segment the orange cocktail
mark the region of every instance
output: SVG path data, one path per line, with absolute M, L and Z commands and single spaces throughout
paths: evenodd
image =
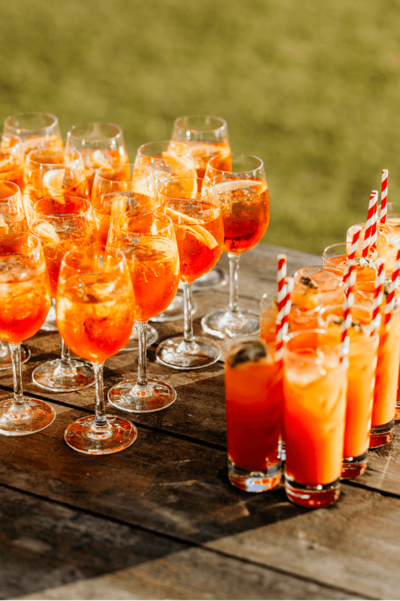
M 377 351 L 379 340 L 379 318 L 376 323 L 371 323 L 372 315 L 372 306 L 364 305 L 354 305 L 352 309 L 352 323 L 349 333 L 350 341 L 347 398 L 345 432 L 343 457 L 342 478 L 353 478 L 364 473 L 366 468 L 369 443 L 377 361 Z M 343 305 L 328 305 L 321 310 L 319 318 L 320 326 L 326 329 L 327 335 L 327 342 L 336 345 L 340 344 L 342 333 L 342 324 L 344 313 Z
M 283 386 L 284 390 L 284 420 L 286 451 L 286 465 L 285 488 L 289 499 L 298 504 L 308 507 L 314 507 L 333 503 L 339 496 L 339 479 L 341 474 L 344 438 L 347 380 L 347 363 L 340 360 L 340 347 L 331 345 L 322 330 L 298 331 L 289 335 L 285 346 Z
M 31 151 L 37 148 L 63 148 L 63 143 L 57 117 L 49 113 L 35 112 L 17 114 L 7 117 L 4 123 L 4 133 L 13 136 L 17 136 L 22 140 L 23 152 L 25 156 Z
M 24 154 L 22 141 L 19 137 L 6 134 L 3 134 L 0 143 L 0 181 L 4 180 L 15 183 L 22 191 L 23 187 L 24 165 Z
M 373 292 L 375 287 L 376 269 L 376 263 L 379 258 L 379 253 L 375 250 L 370 250 L 367 258 L 361 257 L 361 246 L 357 250 L 355 260 L 357 273 L 356 282 L 356 291 L 369 292 Z M 343 277 L 348 265 L 348 255 L 349 245 L 346 243 L 339 243 L 328 246 L 322 254 L 324 270 L 332 272 L 340 277 Z
M 266 344 L 258 340 L 241 342 L 233 339 L 225 358 L 225 396 L 226 404 L 229 478 L 232 484 L 248 492 L 261 492 L 276 487 L 281 479 L 280 445 L 282 430 L 283 407 L 282 372 L 282 361 L 277 361 L 275 355 L 275 344 Z
M 294 281 L 295 289 L 303 289 L 304 294 L 312 296 L 318 294 L 321 300 L 322 306 L 344 302 L 344 293 L 345 287 L 343 283 L 343 278 L 330 271 L 325 270 L 321 264 L 317 266 L 310 266 L 304 267 L 295 272 L 293 277 Z
M 400 229 L 394 224 L 388 222 L 384 224 L 378 222 L 377 231 L 376 249 L 384 263 L 386 275 L 390 275 L 393 271 L 397 253 L 397 249 L 400 242 Z M 364 223 L 349 228 L 347 232 L 347 240 L 351 243 L 355 227 L 361 227 L 362 229 L 360 234 L 359 253 L 361 253 L 364 241 L 365 229 L 366 224 Z

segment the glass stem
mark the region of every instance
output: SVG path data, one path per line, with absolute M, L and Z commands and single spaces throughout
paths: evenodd
M 106 405 L 104 396 L 103 381 L 103 363 L 92 363 L 95 377 L 95 414 L 94 427 L 103 427 L 107 425 L 106 412 Z
M 228 253 L 229 262 L 230 280 L 230 289 L 229 310 L 234 313 L 238 312 L 239 288 L 239 267 L 240 255 L 232 253 Z
M 191 343 L 194 339 L 193 331 L 192 308 L 192 302 L 193 284 L 185 281 L 183 285 L 184 289 L 184 339 L 186 343 Z
M 70 360 L 70 350 L 67 346 L 62 338 L 61 339 L 61 361 L 66 362 Z
M 137 322 L 138 334 L 139 349 L 138 364 L 138 376 L 137 385 L 146 389 L 147 385 L 147 322 Z
M 15 411 L 21 410 L 24 404 L 23 393 L 22 379 L 21 364 L 21 345 L 19 344 L 16 345 L 10 344 L 10 349 L 12 362 L 13 378 L 14 397 L 13 401 L 12 410 Z

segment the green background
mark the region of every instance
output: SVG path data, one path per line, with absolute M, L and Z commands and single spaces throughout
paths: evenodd
M 169 138 L 174 118 L 184 114 L 209 113 L 227 119 L 233 151 L 255 154 L 264 160 L 271 198 L 271 223 L 264 242 L 320 253 L 327 244 L 343 240 L 348 226 L 365 218 L 370 190 L 380 188 L 381 168 L 389 168 L 389 199 L 396 200 L 400 181 L 398 170 L 400 111 L 400 2 L 392 0 L 313 0 L 161 0 L 66 0 L 0 0 L 0 120 L 13 113 L 40 110 L 58 115 L 64 137 L 72 124 L 92 120 L 114 121 L 122 126 L 132 160 L 138 146 L 147 141 Z

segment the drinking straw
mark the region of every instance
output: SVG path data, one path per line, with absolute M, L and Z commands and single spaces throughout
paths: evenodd
M 372 322 L 374 323 L 379 314 L 380 308 L 382 304 L 383 300 L 384 286 L 385 276 L 384 263 L 382 259 L 377 260 L 377 275 L 375 281 L 373 308 Z
M 386 325 L 390 322 L 395 305 L 395 297 L 396 289 L 398 285 L 399 281 L 400 269 L 400 245 L 397 252 L 397 254 L 394 269 L 392 274 L 390 287 L 387 299 L 387 303 L 385 309 L 385 323 Z
M 287 260 L 286 255 L 282 254 L 278 254 L 277 258 L 278 262 L 277 278 L 278 294 L 278 309 L 277 324 L 282 322 L 284 315 L 283 309 L 284 309 L 286 293 L 286 286 L 287 264 Z
M 362 229 L 360 226 L 355 226 L 353 230 L 353 234 L 352 241 L 349 251 L 348 256 L 348 261 L 349 263 L 354 261 L 355 259 L 357 249 L 360 236 Z M 346 284 L 349 272 L 348 269 L 346 269 L 343 276 L 343 283 Z
M 286 279 L 285 296 L 283 310 L 283 315 L 281 323 L 277 321 L 276 327 L 277 325 L 276 341 L 277 339 L 276 350 L 276 360 L 279 361 L 283 358 L 283 343 L 284 339 L 288 332 L 289 324 L 289 316 L 291 308 L 291 296 L 294 286 L 294 279 L 288 276 Z
M 387 215 L 387 205 L 388 183 L 388 169 L 383 169 L 382 172 L 382 176 L 381 199 L 381 212 L 380 221 L 382 224 L 386 223 Z
M 374 210 L 372 223 L 371 230 L 371 235 L 370 246 L 371 250 L 376 250 L 377 244 L 377 233 L 378 211 L 378 193 L 376 190 L 376 193 L 374 201 Z
M 371 235 L 375 209 L 376 203 L 376 197 L 379 193 L 375 190 L 371 192 L 368 210 L 366 227 L 364 235 L 364 239 L 362 255 L 366 259 L 368 256 L 371 239 Z
M 354 291 L 356 280 L 356 266 L 353 260 L 347 266 L 348 273 L 347 277 L 348 287 L 344 302 L 344 318 L 342 324 L 342 334 L 340 356 L 341 363 L 347 357 L 349 350 L 350 343 L 349 332 L 352 322 L 352 316 L 351 312 L 354 302 Z

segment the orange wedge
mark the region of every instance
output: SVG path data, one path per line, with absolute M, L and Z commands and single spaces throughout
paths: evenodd
M 64 183 L 65 169 L 58 169 L 54 170 L 50 170 L 45 173 L 43 177 L 43 185 L 48 191 L 48 195 L 51 196 L 63 195 L 65 190 Z
M 49 223 L 40 223 L 34 226 L 35 232 L 40 238 L 45 238 L 46 240 L 50 240 L 57 243 L 61 240 L 55 230 L 54 226 Z

